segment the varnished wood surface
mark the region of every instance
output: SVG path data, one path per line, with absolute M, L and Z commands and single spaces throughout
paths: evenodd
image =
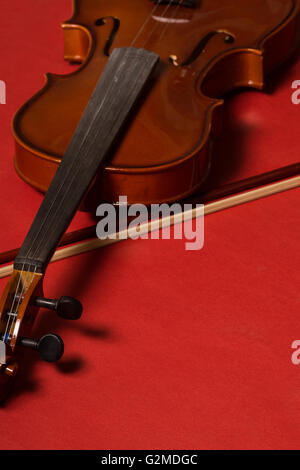
M 11 276 L 3 292 L 0 301 L 0 335 L 7 334 L 10 338 L 7 342 L 12 350 L 15 348 L 20 329 L 22 326 L 22 332 L 26 331 L 26 325 L 32 325 L 38 310 L 39 309 L 31 304 L 32 296 L 42 296 L 42 285 L 43 277 L 42 273 L 21 271 L 13 269 Z M 17 317 L 8 319 L 7 313 L 15 313 Z M 20 299 L 15 296 L 20 295 Z

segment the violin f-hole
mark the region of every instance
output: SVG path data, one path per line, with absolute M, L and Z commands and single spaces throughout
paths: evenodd
M 111 32 L 105 44 L 104 49 L 103 51 L 105 56 L 109 56 L 110 54 L 110 49 L 116 36 L 120 26 L 120 20 L 117 18 L 111 16 L 108 16 L 97 19 L 95 22 L 96 27 L 97 26 L 101 26 L 106 24 L 107 20 L 111 20 L 113 24 Z
M 208 33 L 202 38 L 193 50 L 188 58 L 183 62 L 179 64 L 177 56 L 173 55 L 169 55 L 169 60 L 173 65 L 178 66 L 186 66 L 192 63 L 204 52 L 207 45 L 214 36 L 224 34 L 224 43 L 228 44 L 232 44 L 235 40 L 235 38 L 230 32 L 222 30 L 216 30 Z

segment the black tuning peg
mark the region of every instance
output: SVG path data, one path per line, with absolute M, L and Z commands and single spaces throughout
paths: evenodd
M 64 345 L 63 341 L 60 336 L 51 333 L 45 335 L 39 340 L 28 338 L 20 338 L 17 343 L 21 346 L 36 350 L 37 350 L 41 359 L 47 362 L 55 362 L 59 360 L 62 356 L 64 351 Z
M 67 296 L 63 296 L 59 299 L 51 299 L 39 297 L 35 298 L 34 302 L 38 307 L 50 309 L 56 311 L 59 316 L 65 319 L 76 320 L 80 318 L 82 314 L 83 307 L 80 301 L 72 297 Z

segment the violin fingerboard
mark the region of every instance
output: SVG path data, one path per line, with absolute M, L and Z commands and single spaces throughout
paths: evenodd
M 119 134 L 132 111 L 159 59 L 158 55 L 143 49 L 129 48 L 114 49 L 90 99 L 67 149 L 22 246 L 15 260 L 14 268 L 27 271 L 44 272 L 63 234 L 69 225 L 83 197 L 100 166 L 118 142 Z

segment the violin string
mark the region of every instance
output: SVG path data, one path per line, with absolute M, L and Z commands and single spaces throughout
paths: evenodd
M 33 259 L 37 252 L 47 233 L 44 233 L 36 247 L 34 254 L 32 255 Z M 59 204 L 56 208 L 55 215 L 59 209 L 63 204 L 65 198 L 68 192 L 66 191 L 63 198 L 62 197 Z M 104 104 L 108 91 L 107 91 L 102 101 L 98 110 L 97 109 L 96 117 L 104 105 Z M 185 0 L 179 0 L 179 1 L 173 13 L 172 18 L 174 18 L 179 7 L 183 2 Z M 166 14 L 172 4 L 173 0 L 169 0 L 168 6 L 164 9 L 162 16 Z M 91 123 L 84 137 L 81 142 L 79 149 L 79 151 L 85 141 L 92 123 Z M 77 177 L 78 170 L 73 176 L 68 187 L 68 189 L 70 188 Z M 48 217 L 46 217 L 35 238 L 32 244 L 33 245 L 38 236 L 41 231 L 43 225 L 46 221 Z M 161 2 L 163 0 L 159 0 L 158 4 L 153 8 L 151 14 L 148 16 L 151 16 Z M 151 35 L 158 25 L 155 25 L 145 42 L 146 43 L 148 39 Z M 48 214 L 50 213 L 52 207 L 54 202 L 53 201 L 49 209 Z M 58 196 L 58 194 L 63 185 L 63 182 L 56 196 Z M 160 37 L 163 37 L 164 32 L 161 33 Z M 74 160 L 72 167 L 75 163 Z M 68 177 L 66 176 L 65 180 Z M 29 253 L 31 247 L 28 252 Z
M 67 174 L 60 187 L 55 197 L 52 202 L 48 212 L 49 215 L 54 203 L 58 197 L 60 191 L 63 186 L 66 179 L 75 164 L 75 159 L 72 164 L 69 168 Z M 143 26 L 141 27 L 145 27 L 145 26 L 155 11 L 163 0 L 158 0 L 157 4 L 153 8 Z M 86 131 L 85 135 L 82 140 L 80 145 L 79 150 L 85 142 L 87 136 L 92 125 L 92 121 L 90 125 Z M 102 108 L 108 93 L 108 89 L 99 107 L 95 116 L 96 117 Z M 42 223 L 33 241 L 32 246 L 35 242 L 43 227 Z M 169 0 L 169 2 L 163 13 L 164 15 L 171 5 L 174 0 Z M 57 207 L 56 212 L 62 204 L 63 199 Z M 31 247 L 30 247 L 25 257 L 28 256 Z M 69 188 L 73 182 L 74 176 L 70 183 Z M 36 247 L 35 253 L 36 253 L 40 245 Z M 43 224 L 47 219 L 45 218 Z M 176 8 L 178 9 L 179 3 Z M 180 4 L 181 2 L 184 0 L 180 0 Z M 44 240 L 40 240 L 40 244 L 41 242 Z M 22 268 L 23 270 L 24 264 Z
M 13 311 L 12 320 L 12 324 L 10 328 L 11 329 L 16 322 L 17 320 L 17 315 L 20 304 L 21 303 L 23 299 L 23 294 L 24 296 L 27 286 L 27 281 L 29 281 L 30 273 L 32 274 L 31 277 L 29 284 L 33 281 L 35 273 L 36 273 L 36 265 L 33 272 L 29 271 L 27 271 L 25 278 L 22 285 L 22 289 L 19 295 L 18 300 L 18 302 L 15 311 Z
M 48 213 L 40 227 L 33 241 L 31 246 L 28 250 L 27 257 L 35 242 L 42 229 L 52 208 L 54 203 L 58 196 L 60 191 L 63 186 L 66 179 L 72 167 L 75 163 L 69 167 L 69 170 L 56 195 L 49 209 Z M 159 0 L 156 4 L 152 9 L 146 20 L 138 32 L 131 44 L 132 46 L 138 37 L 140 35 L 152 16 L 163 0 Z M 91 123 L 84 137 L 81 142 L 79 149 L 79 151 L 85 141 L 92 123 Z M 40 245 L 44 239 L 45 233 L 34 251 L 36 252 L 32 255 L 33 259 L 38 250 Z M 164 10 L 162 16 L 166 13 L 172 4 L 173 0 L 169 0 L 168 4 Z M 108 91 L 107 91 L 98 110 L 97 111 L 96 116 L 100 111 L 104 104 Z M 64 201 L 63 197 L 56 209 L 56 213 Z M 148 38 L 151 36 L 152 32 L 158 25 L 156 24 L 154 28 L 153 28 L 145 42 L 147 42 Z M 69 188 L 75 179 L 74 175 L 69 185 Z M 24 270 L 24 264 L 21 269 Z
M 131 48 L 136 41 L 141 34 L 152 17 L 156 10 L 162 2 L 164 0 L 158 0 L 158 1 L 152 9 L 146 19 L 142 25 L 139 29 L 136 35 L 130 44 L 130 46 Z
M 8 313 L 13 312 L 13 309 L 15 301 L 17 296 L 17 292 L 18 292 L 21 280 L 21 273 L 20 273 L 16 289 L 14 293 L 14 295 L 10 309 L 9 308 Z M 12 317 L 8 316 L 7 322 L 4 335 L 3 338 L 3 342 L 7 343 L 6 342 L 6 337 L 7 333 L 10 328 L 10 322 L 11 318 Z M 25 266 L 25 261 L 22 266 L 22 271 L 21 271 L 22 273 Z
M 179 0 L 170 18 L 170 20 L 172 20 L 177 17 L 176 16 L 179 8 L 183 3 L 184 0 Z M 158 44 L 162 39 L 162 38 L 165 34 L 170 24 L 170 22 L 166 22 L 166 23 L 163 28 L 160 35 L 157 40 Z
M 7 332 L 13 325 L 15 317 L 14 313 L 17 313 L 21 300 L 25 290 L 29 274 L 31 272 L 28 268 L 25 278 L 23 282 L 22 289 L 17 302 L 16 312 L 14 312 L 14 307 L 17 297 L 17 293 L 20 285 L 22 274 L 24 271 L 26 263 L 30 268 L 30 263 L 25 261 L 22 266 L 20 273 L 17 287 L 13 299 L 10 311 L 11 314 L 8 320 L 4 337 L 5 339 Z M 53 200 L 45 218 L 39 229 L 25 258 L 27 257 L 30 251 L 42 229 L 44 224 L 47 220 L 47 218 L 50 213 L 55 201 L 58 197 L 60 192 L 69 173 L 75 164 L 75 159 L 73 163 L 68 169 L 67 174 Z M 134 44 L 150 20 L 156 10 L 163 0 L 158 0 L 157 4 L 153 8 L 131 44 L 131 46 Z M 144 46 L 158 26 L 157 23 L 150 32 L 144 43 Z M 163 12 L 162 17 L 166 14 L 174 0 L 170 0 Z M 44 240 L 45 234 L 44 235 L 38 244 L 33 255 L 33 259 L 36 254 L 42 241 Z M 172 18 L 174 17 L 180 5 L 182 4 L 183 0 L 180 0 L 173 13 Z M 55 214 L 56 214 L 63 202 L 66 196 L 67 191 L 64 197 L 60 201 L 56 209 Z M 103 99 L 97 112 L 98 113 L 103 106 L 108 92 L 107 91 Z M 81 143 L 80 148 L 85 141 L 92 123 L 91 123 Z M 69 189 L 77 176 L 76 172 L 71 180 L 68 189 Z M 161 39 L 167 28 L 168 23 L 160 35 L 159 39 Z M 32 274 L 32 280 L 37 269 L 36 265 L 34 271 Z
M 29 253 L 42 230 L 43 227 L 52 208 L 58 197 L 66 179 L 75 164 L 75 159 L 68 169 L 66 174 L 57 192 L 55 197 L 53 199 L 47 214 L 46 215 L 43 222 L 40 226 L 38 231 L 31 245 L 28 249 L 25 259 L 27 258 Z M 20 272 L 18 283 L 12 302 L 11 307 L 8 312 L 17 313 L 12 311 L 17 297 L 17 292 L 19 288 L 21 280 L 22 274 L 24 273 L 25 265 L 28 264 L 27 274 L 25 278 L 21 294 L 19 301 L 24 292 L 25 286 L 30 270 L 30 264 L 25 260 L 22 265 Z M 108 93 L 108 90 L 107 90 L 99 107 L 95 116 L 96 117 L 102 108 Z M 85 141 L 93 121 L 92 121 L 86 132 L 84 137 L 81 142 L 79 149 L 79 151 Z M 4 338 L 5 337 L 12 321 L 10 317 L 9 317 L 6 325 Z M 63 197 L 59 204 L 57 207 L 55 215 L 64 201 Z M 40 244 L 38 244 L 33 255 L 32 254 L 33 259 L 36 254 Z M 68 190 L 73 183 L 74 176 L 69 185 Z M 153 11 L 157 8 L 157 4 L 153 9 Z M 41 241 L 40 239 L 40 243 L 44 240 L 43 236 Z M 34 274 L 36 271 L 36 265 L 35 267 Z M 20 302 L 18 302 L 18 308 Z
M 14 295 L 11 308 L 10 307 L 9 312 L 14 313 L 13 308 L 17 297 L 17 292 L 19 288 L 21 280 L 22 275 L 25 271 L 28 274 L 26 274 L 22 288 L 21 295 L 23 295 L 30 271 L 30 263 L 25 259 L 28 257 L 29 253 L 37 239 L 42 230 L 45 223 L 51 211 L 54 204 L 59 196 L 62 189 L 64 185 L 65 181 L 76 163 L 75 158 L 72 163 L 68 168 L 67 173 L 64 178 L 55 196 L 52 201 L 49 209 L 45 217 L 36 234 L 34 239 L 29 247 L 26 255 L 24 256 L 25 260 L 22 265 L 19 277 L 17 288 Z M 99 107 L 82 140 L 79 147 L 79 151 L 85 141 L 94 120 L 102 108 L 103 106 L 109 90 L 107 90 Z M 7 333 L 11 328 L 13 324 L 14 319 L 14 315 L 10 315 L 7 321 L 5 332 L 5 337 Z M 39 248 L 40 244 L 44 239 L 46 234 L 44 232 L 44 235 L 37 246 L 32 256 L 33 260 Z M 65 199 L 65 197 L 60 199 L 60 202 L 56 209 L 55 214 L 57 213 Z M 69 189 L 77 176 L 77 172 L 73 178 L 72 178 L 68 188 Z M 28 270 L 24 271 L 26 263 L 28 266 Z M 36 271 L 36 267 L 35 265 L 34 274 Z M 18 305 L 19 308 L 19 302 Z
M 150 41 L 150 38 L 159 26 L 159 24 L 160 23 L 156 22 L 150 31 L 150 32 L 144 42 L 142 46 L 142 48 L 145 48 L 147 43 Z M 161 15 L 161 16 L 163 19 L 165 15 L 171 6 L 173 2 L 173 0 L 169 0 L 169 1 L 167 5 L 163 11 Z M 153 15 L 154 14 L 150 15 L 153 16 Z
M 80 173 L 80 166 L 76 171 L 75 167 L 77 162 L 75 158 L 72 163 L 68 168 L 67 174 L 65 176 L 55 196 L 52 201 L 49 209 L 43 221 L 40 225 L 39 229 L 31 245 L 28 250 L 26 257 L 27 257 L 42 230 L 47 218 L 51 211 L 55 202 L 60 195 L 59 193 L 64 186 L 67 178 L 69 174 L 73 172 L 73 175 L 63 197 L 61 198 L 59 203 L 56 207 L 54 214 L 55 216 L 62 206 L 64 201 L 68 194 L 68 192 L 72 185 L 76 180 L 78 173 Z M 94 121 L 103 107 L 106 99 L 109 92 L 108 88 L 93 118 L 85 132 L 85 134 L 82 139 L 79 146 L 78 151 L 79 152 L 84 144 L 90 132 L 91 127 Z M 33 260 L 36 255 L 41 244 L 44 240 L 48 233 L 44 232 L 37 245 L 33 254 L 32 253 Z
M 61 189 L 64 185 L 67 175 L 62 182 L 61 186 L 56 194 L 56 196 L 52 202 L 47 214 L 36 235 L 34 240 L 25 257 L 26 258 L 35 242 L 42 229 L 44 224 L 47 220 L 47 218 L 52 208 L 55 201 L 59 195 Z M 70 182 L 67 190 L 65 193 L 64 197 L 61 198 L 59 203 L 54 214 L 55 215 L 63 204 L 64 201 L 69 189 L 77 178 L 80 171 L 80 166 L 74 173 L 73 177 Z M 26 288 L 26 284 L 29 276 L 30 270 L 28 270 L 24 281 L 23 288 L 19 300 L 16 311 L 12 313 L 17 313 L 19 306 L 21 298 Z M 36 247 L 32 257 L 36 255 L 40 246 L 44 239 L 47 234 L 44 231 L 44 233 Z M 108 93 L 108 89 L 94 117 L 94 120 L 98 114 L 103 106 Z M 6 330 L 6 334 L 8 329 L 12 327 L 15 317 L 16 316 L 12 315 L 12 320 L 9 318 Z M 85 135 L 81 142 L 79 149 L 79 151 L 85 141 L 90 129 L 92 122 L 87 130 Z M 28 268 L 30 265 L 30 263 L 26 262 L 22 266 L 21 273 L 25 272 L 24 271 L 25 264 L 28 264 Z M 72 164 L 69 168 L 68 175 L 71 168 L 73 170 L 75 163 L 75 159 Z M 18 292 L 15 292 L 13 303 L 14 303 Z M 36 271 L 36 265 L 32 276 L 32 280 Z

